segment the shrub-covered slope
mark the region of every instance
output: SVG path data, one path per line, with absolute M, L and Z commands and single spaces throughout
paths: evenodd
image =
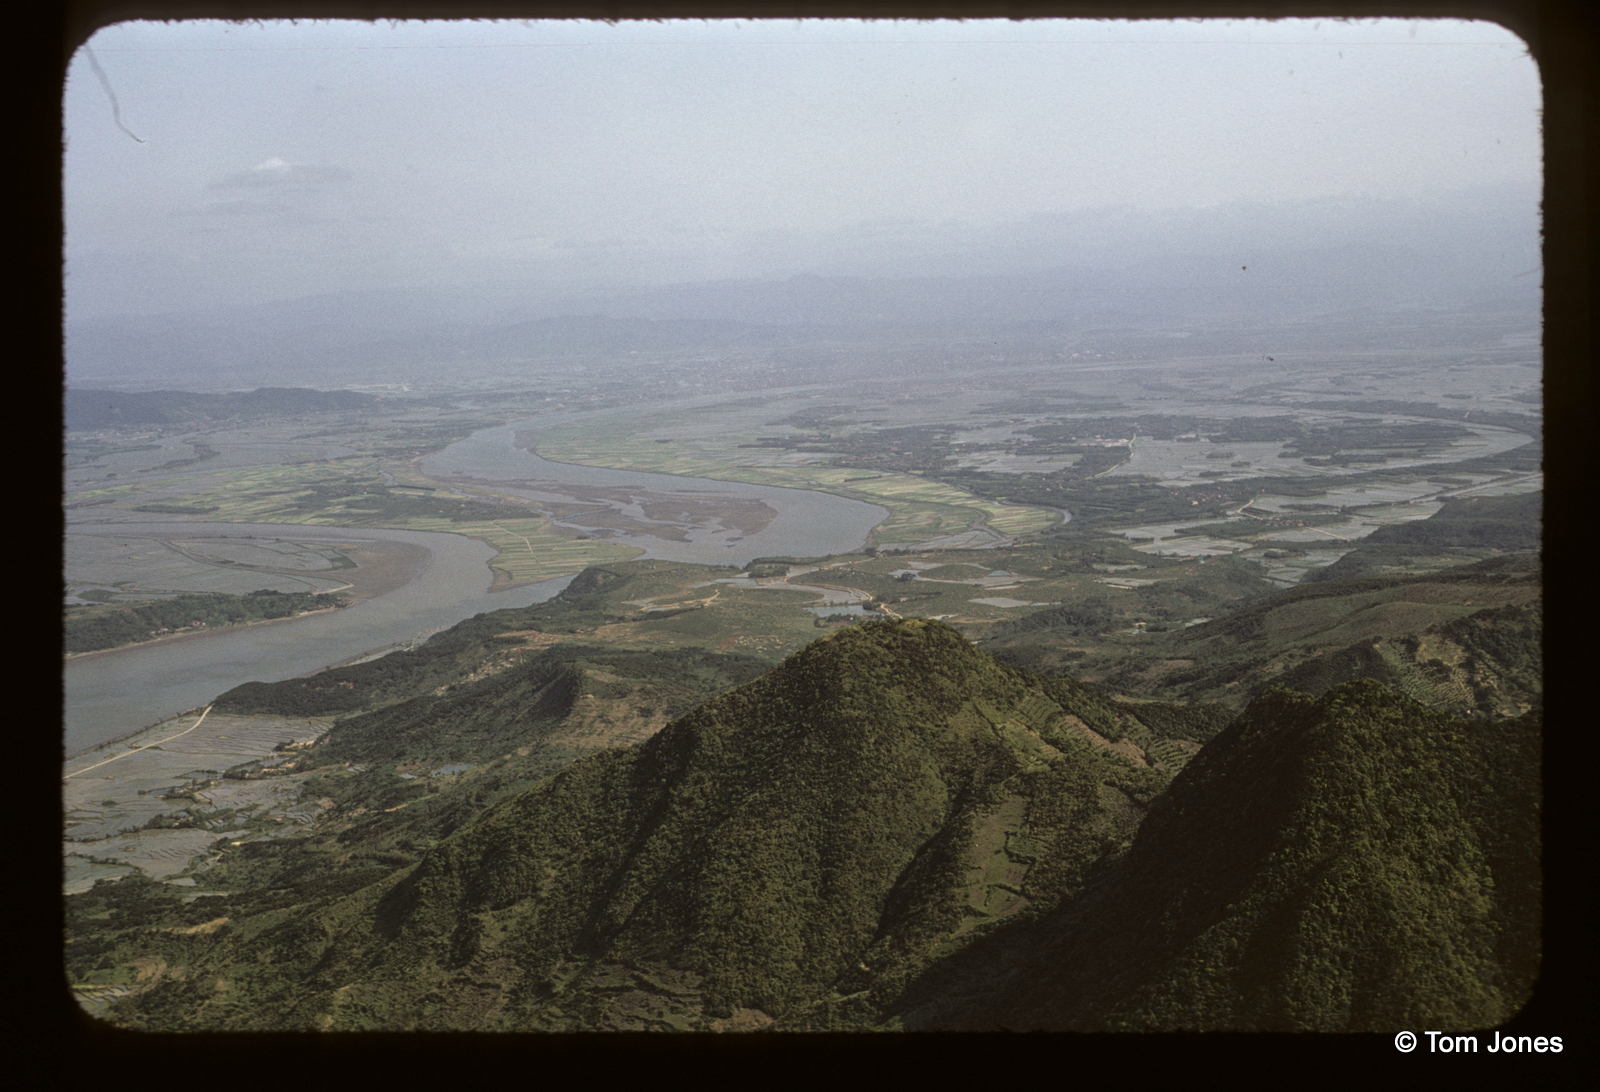
M 830 635 L 628 747 L 541 759 L 614 679 L 619 702 L 648 682 L 665 706 L 680 700 L 649 655 L 558 645 L 470 679 L 347 719 L 309 754 L 336 805 L 311 838 L 220 851 L 221 890 L 184 903 L 169 886 L 128 879 L 69 900 L 69 971 L 77 981 L 129 980 L 129 995 L 109 1010 L 116 1023 L 148 1028 L 581 1030 L 667 1028 L 1470 1029 L 1504 1022 L 1530 993 L 1539 961 L 1539 718 L 1460 720 L 1372 680 L 1336 685 L 1321 697 L 1272 690 L 1230 721 L 1220 705 L 1117 700 L 1064 677 L 1036 678 L 993 659 L 939 622 L 868 622 Z M 400 780 L 407 757 L 461 758 L 473 761 L 513 748 L 454 781 Z M 683 653 L 674 663 L 685 686 L 715 689 L 749 665 Z M 1516 657 L 1522 638 L 1502 649 L 1470 616 L 1445 625 L 1487 662 Z M 1237 633 L 1283 622 L 1245 615 Z
M 1451 720 L 1374 683 L 1342 685 L 1319 700 L 1284 690 L 1262 698 L 1193 759 L 1151 809 L 1131 850 L 1092 889 L 993 953 L 994 980 L 955 1010 L 939 1004 L 934 973 L 903 1001 L 913 1026 L 1147 1030 L 1155 1029 L 1388 1030 L 1398 1027 L 1483 1029 L 1509 1020 L 1531 994 L 1539 965 L 1539 725 L 1537 717 L 1492 722 Z
M 907 621 L 861 625 L 816 642 L 765 676 L 711 701 L 635 747 L 598 754 L 492 808 L 438 844 L 414 869 L 264 928 L 248 925 L 197 944 L 191 955 L 198 973 L 229 979 L 235 1004 L 209 1010 L 190 977 L 147 992 L 132 1005 L 134 1021 L 195 1027 L 196 1015 L 236 1027 L 694 1027 L 736 1017 L 828 1019 L 829 1006 L 870 1006 L 977 925 L 1075 892 L 1096 862 L 1124 846 L 1141 812 L 1166 779 L 1124 735 L 1144 726 L 1063 680 L 1050 687 L 996 662 L 940 623 Z

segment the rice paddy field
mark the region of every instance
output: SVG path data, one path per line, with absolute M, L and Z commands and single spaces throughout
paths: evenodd
M 326 719 L 226 716 L 195 711 L 69 759 L 63 769 L 65 893 L 89 889 L 97 880 L 137 870 L 162 880 L 185 870 L 220 839 L 240 840 L 288 834 L 311 820 L 318 808 L 300 799 L 299 787 L 290 776 L 247 780 L 222 778 L 223 772 L 249 762 L 273 758 L 277 745 L 319 738 L 330 722 Z

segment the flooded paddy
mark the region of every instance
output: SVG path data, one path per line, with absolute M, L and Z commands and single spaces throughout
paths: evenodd
M 152 727 L 124 741 L 92 750 L 69 759 L 63 766 L 65 892 L 87 890 L 96 880 L 136 869 L 161 880 L 182 871 L 220 839 L 256 837 L 291 829 L 309 820 L 314 810 L 299 800 L 299 788 L 289 776 L 245 781 L 221 778 L 230 767 L 273 756 L 278 744 L 319 738 L 332 721 L 327 718 L 240 717 L 209 714 L 196 726 L 197 715 L 187 715 Z M 211 818 L 190 827 L 148 827 L 165 816 L 168 822 L 192 808 Z M 190 796 L 168 799 L 161 794 L 192 785 Z
M 1288 557 L 1268 557 L 1261 553 L 1252 552 L 1249 556 L 1263 566 L 1267 579 L 1282 586 L 1290 586 L 1298 583 L 1313 571 L 1332 564 L 1355 547 L 1351 546 L 1339 548 L 1310 549 Z
M 1312 504 L 1335 510 L 1365 509 L 1377 506 L 1417 503 L 1436 497 L 1448 487 L 1424 480 L 1409 482 L 1342 485 L 1331 483 L 1316 497 L 1261 494 L 1252 500 L 1250 507 L 1264 511 L 1291 516 L 1309 510 L 1305 506 Z M 1435 502 L 1432 509 L 1436 510 L 1442 502 Z
M 936 583 L 946 583 L 968 585 L 986 589 L 1000 589 L 1017 587 L 1024 583 L 1035 581 L 1040 577 L 1023 575 L 1001 570 L 988 570 L 984 566 L 968 562 L 959 562 L 929 567 L 927 571 L 939 571 L 939 576 L 924 575 L 917 578 L 922 581 Z M 968 575 L 956 572 L 957 566 L 978 569 L 978 575 Z
M 1161 523 L 1146 524 L 1116 529 L 1114 533 L 1122 535 L 1136 545 L 1141 541 L 1156 542 L 1185 536 L 1186 529 L 1211 525 L 1221 522 L 1217 517 Z M 1116 571 L 1107 567 L 1106 571 Z
M 1153 478 L 1161 485 L 1177 488 L 1213 481 L 1233 480 L 1266 475 L 1334 479 L 1352 472 L 1346 467 L 1308 464 L 1300 457 L 1284 457 L 1287 441 L 1215 442 L 1204 439 L 1162 439 L 1141 435 L 1135 437 L 1129 459 L 1105 474 L 1110 477 L 1142 475 Z M 1418 468 L 1499 454 L 1525 444 L 1529 438 L 1525 433 L 1498 427 L 1452 421 L 1472 434 L 1454 439 L 1441 451 L 1414 455 L 1395 448 L 1349 449 L 1344 454 L 1370 454 L 1380 461 L 1360 465 L 1399 469 Z M 1324 423 L 1357 422 L 1402 423 L 1409 420 L 1427 421 L 1374 415 L 1341 414 L 1328 417 Z M 1225 416 L 1241 416 L 1235 408 Z M 1296 414 L 1306 421 L 1313 420 L 1308 415 Z M 1427 492 L 1437 492 L 1442 487 L 1434 486 Z
M 883 542 L 883 548 L 890 549 L 925 550 L 952 549 L 989 549 L 1002 547 L 1011 544 L 1011 539 L 987 528 L 976 528 L 971 530 L 914 542 Z
M 1279 459 L 1286 443 L 1279 441 L 1226 442 L 1162 440 L 1147 436 L 1137 436 L 1129 460 L 1106 473 L 1107 477 L 1141 475 L 1154 478 L 1163 486 L 1179 488 L 1210 480 L 1230 480 L 1282 473 L 1291 460 Z
M 869 609 L 858 603 L 840 604 L 806 607 L 807 611 L 820 617 L 855 616 L 880 617 L 879 613 Z
M 363 584 L 380 559 L 402 567 L 420 565 L 423 555 L 417 547 L 403 543 L 319 542 L 182 535 L 167 527 L 165 533 L 135 534 L 126 529 L 82 528 L 66 535 L 64 556 L 68 595 L 96 589 L 117 598 L 146 598 L 152 595 L 187 593 L 246 594 L 257 589 L 316 593 L 354 589 L 353 579 L 362 566 L 352 555 L 360 554 L 367 565 L 361 576 Z
M 1154 542 L 1134 543 L 1133 548 L 1141 552 L 1165 556 L 1190 557 L 1205 557 L 1231 555 L 1249 549 L 1251 543 L 1201 536 L 1181 536 L 1162 539 Z

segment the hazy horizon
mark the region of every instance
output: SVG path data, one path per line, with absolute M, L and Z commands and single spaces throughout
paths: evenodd
M 1324 212 L 1323 239 L 1284 237 L 1284 245 L 1338 245 L 1340 206 L 1423 226 L 1443 195 L 1510 209 L 1536 252 L 1540 156 L 1538 71 L 1521 40 L 1494 24 L 1461 20 L 998 21 L 436 22 L 384 26 L 357 22 L 120 24 L 100 30 L 73 59 L 64 98 L 67 303 L 70 321 L 232 307 L 337 293 L 502 286 L 509 292 L 614 292 L 658 284 L 809 275 L 974 275 L 1101 263 L 1138 232 L 1229 231 L 1292 234 Z

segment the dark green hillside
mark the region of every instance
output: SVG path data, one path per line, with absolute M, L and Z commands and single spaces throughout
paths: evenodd
M 69 979 L 105 999 L 114 1024 L 155 1029 L 653 1029 L 1078 1028 L 1484 1026 L 1508 1015 L 1527 991 L 1538 960 L 1538 718 L 1515 715 L 1539 703 L 1541 609 L 1536 561 L 1509 555 L 1423 578 L 1304 584 L 1180 632 L 1100 635 L 1140 653 L 1096 682 L 1030 674 L 993 658 L 938 621 L 873 621 L 836 631 L 771 668 L 757 656 L 661 643 L 652 606 L 704 581 L 700 570 L 649 561 L 591 569 L 552 602 L 477 616 L 408 651 L 304 679 L 232 692 L 240 706 L 347 712 L 320 742 L 282 756 L 319 818 L 267 838 L 217 841 L 187 888 L 130 876 L 67 899 Z M 1280 690 L 1246 698 L 1287 679 L 1323 697 Z
M 199 979 L 227 978 L 234 1002 L 201 1018 L 239 1027 L 695 1027 L 720 1019 L 786 1017 L 816 1024 L 860 1022 L 933 957 L 982 925 L 1079 890 L 1095 863 L 1119 851 L 1165 778 L 1124 735 L 1148 731 L 1125 713 L 1065 683 L 1048 689 L 980 653 L 952 630 L 936 623 L 909 621 L 856 626 L 813 644 L 770 673 L 700 707 L 636 747 L 601 753 L 492 808 L 438 844 L 415 868 L 351 895 L 310 905 L 275 923 L 241 922 L 233 938 L 196 940 L 187 955 Z M 128 1003 L 131 1021 L 192 1026 L 206 991 L 174 979 Z
M 703 1014 L 724 1017 L 741 1008 L 785 1015 L 835 994 L 857 994 L 905 971 L 963 925 L 1031 897 L 1054 896 L 1126 833 L 1115 816 L 1103 816 L 1098 787 L 1108 779 L 1146 800 L 1161 779 L 1095 755 L 1090 745 L 1068 735 L 1063 711 L 1022 677 L 991 662 L 945 626 L 912 622 L 861 626 L 811 646 L 769 676 L 715 701 L 643 744 L 634 757 L 604 755 L 501 807 L 430 855 L 378 908 L 384 951 L 404 952 L 406 966 L 464 967 L 493 956 L 488 937 L 513 935 L 525 978 L 508 1007 L 546 1026 L 606 1024 L 603 980 L 570 978 L 579 962 L 694 973 Z M 1041 892 L 1027 878 L 1035 871 L 1049 883 Z
M 561 644 L 467 682 L 338 721 L 320 743 L 295 761 L 295 768 L 318 775 L 306 791 L 331 799 L 336 809 L 323 825 L 322 835 L 344 845 L 383 850 L 392 864 L 412 864 L 422 847 L 455 830 L 491 804 L 533 784 L 594 751 L 638 741 L 711 696 L 759 675 L 766 666 L 747 657 L 692 651 L 635 652 Z M 442 783 L 436 770 L 470 769 L 471 773 Z M 226 868 L 206 874 L 207 883 L 226 885 Z
M 706 699 L 759 675 L 767 666 L 748 657 L 691 650 L 636 651 L 561 644 L 538 651 L 517 648 L 484 657 L 462 680 L 406 700 L 340 719 L 317 745 L 292 758 L 293 769 L 314 774 L 303 790 L 332 804 L 314 836 L 298 848 L 282 840 L 250 844 L 215 863 L 201 874 L 202 886 L 241 890 L 263 884 L 285 890 L 288 901 L 303 877 L 342 875 L 376 860 L 390 865 L 383 875 L 417 860 L 422 851 L 494 803 L 529 787 L 594 751 L 638 741 Z
M 594 752 L 601 717 L 648 697 L 662 711 L 755 667 L 704 653 L 671 658 L 569 645 L 482 655 L 506 620 L 481 618 L 440 645 L 476 655 L 477 675 L 345 720 L 303 757 L 332 807 L 307 836 L 221 848 L 190 903 L 175 888 L 131 877 L 68 900 L 71 980 L 133 987 L 108 1013 L 115 1024 L 158 1029 L 678 1029 L 1043 1028 L 1066 1029 L 1487 1027 L 1507 1019 L 1529 993 L 1539 960 L 1539 718 L 1459 721 L 1371 681 L 1336 686 L 1320 699 L 1279 689 L 1229 723 L 1221 706 L 1121 699 L 1064 677 L 1037 678 L 995 661 L 935 621 L 871 622 L 834 633 L 632 745 Z M 1455 647 L 1519 670 L 1527 608 L 1510 603 L 1440 625 Z M 1285 621 L 1246 611 L 1223 634 L 1271 632 Z M 1475 596 L 1496 583 L 1455 580 Z M 447 758 L 471 768 L 438 777 Z
M 313 765 L 347 762 L 445 762 L 482 761 L 534 741 L 538 725 L 567 720 L 587 704 L 593 711 L 591 720 L 604 720 L 607 706 L 616 705 L 618 715 L 658 724 L 684 713 L 706 697 L 752 679 L 768 666 L 749 656 L 693 650 L 636 651 L 563 643 L 497 664 L 490 661 L 470 678 L 337 723 L 314 753 Z
M 1461 1030 L 1489 1028 L 1510 1018 L 1530 996 L 1539 965 L 1539 718 L 1473 723 L 1449 719 L 1374 683 L 1354 683 L 1316 700 L 1284 690 L 1261 699 L 1192 761 L 1151 809 L 1131 850 L 1096 886 L 1040 924 L 989 949 L 990 988 L 954 1007 L 941 1002 L 960 967 L 940 967 L 903 1000 L 911 1026 L 1150 1030 L 1177 1029 L 1372 1030 L 1413 1027 Z

